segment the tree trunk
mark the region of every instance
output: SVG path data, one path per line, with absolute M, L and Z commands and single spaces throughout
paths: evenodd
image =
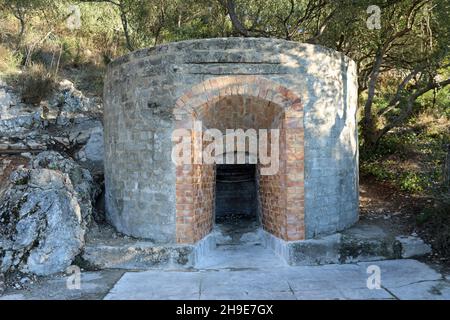
M 250 35 L 248 31 L 243 25 L 239 19 L 236 13 L 235 6 L 235 4 L 233 0 L 219 0 L 221 4 L 225 7 L 230 17 L 233 26 L 236 31 L 242 35 L 246 37 Z
M 368 85 L 368 95 L 367 100 L 364 106 L 364 116 L 362 125 L 364 142 L 364 146 L 369 150 L 375 148 L 378 140 L 375 125 L 376 125 L 372 109 L 373 102 L 376 90 L 376 86 L 378 79 L 384 53 L 382 49 L 379 49 L 376 55 L 376 58 L 373 66 Z
M 20 27 L 17 41 L 16 48 L 19 49 L 22 43 L 26 28 L 25 18 L 24 13 L 19 9 L 21 8 L 16 8 L 16 11 L 14 15 L 19 21 L 20 25 Z
M 126 41 L 126 45 L 128 50 L 130 51 L 134 51 L 134 48 L 132 44 L 131 38 L 129 34 L 128 20 L 126 14 L 126 13 L 123 2 L 120 2 L 119 6 L 120 14 L 122 25 L 123 28 Z

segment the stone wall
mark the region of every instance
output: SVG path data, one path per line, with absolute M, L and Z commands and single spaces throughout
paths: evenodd
M 350 59 L 331 50 L 318 46 L 273 39 L 229 38 L 177 42 L 135 52 L 113 61 L 108 70 L 105 82 L 105 163 L 106 203 L 109 220 L 120 232 L 165 243 L 196 241 L 211 229 L 211 218 L 195 218 L 205 228 L 182 241 L 179 236 L 185 233 L 176 222 L 180 217 L 177 207 L 177 169 L 171 161 L 171 136 L 177 122 L 177 112 L 182 118 L 186 102 L 193 107 L 203 105 L 221 96 L 236 95 L 259 97 L 284 108 L 297 103 L 302 108 L 293 108 L 284 116 L 289 132 L 285 133 L 292 152 L 286 154 L 286 172 L 292 175 L 286 179 L 286 187 L 290 186 L 290 192 L 286 192 L 287 205 L 284 217 L 286 224 L 293 226 L 290 232 L 285 234 L 284 240 L 298 240 L 343 229 L 356 221 L 358 214 L 358 194 L 357 141 L 355 116 L 357 97 L 356 66 Z M 225 86 L 231 80 L 248 84 L 241 86 L 231 83 L 227 92 L 214 88 L 214 84 Z M 197 94 L 192 90 L 200 85 L 210 87 Z M 202 190 L 211 190 L 204 185 Z

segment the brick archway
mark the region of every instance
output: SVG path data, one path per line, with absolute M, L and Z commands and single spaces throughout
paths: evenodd
M 304 143 L 303 108 L 300 98 L 291 90 L 273 81 L 257 76 L 224 76 L 206 80 L 187 91 L 177 100 L 174 110 L 175 128 L 193 129 L 194 121 L 212 110 L 217 102 L 226 97 L 245 97 L 275 105 L 282 111 L 278 126 L 280 130 L 280 169 L 276 175 L 268 176 L 261 176 L 260 187 L 262 224 L 264 229 L 274 235 L 286 241 L 301 240 L 305 238 L 304 214 Z M 213 226 L 214 206 L 214 190 L 215 176 L 214 165 L 198 164 L 176 166 L 176 234 L 178 243 L 193 243 L 201 239 L 211 231 Z M 268 108 L 266 104 L 260 104 L 261 108 L 259 112 L 264 113 Z

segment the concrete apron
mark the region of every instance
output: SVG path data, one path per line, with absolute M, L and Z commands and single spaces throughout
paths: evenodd
M 339 233 L 323 237 L 301 241 L 286 242 L 260 229 L 242 234 L 237 242 L 218 228 L 194 245 L 159 245 L 144 241 L 135 241 L 111 245 L 91 243 L 87 243 L 84 251 L 83 258 L 90 266 L 98 268 L 113 268 L 133 270 L 160 269 L 174 270 L 178 269 L 245 268 L 257 268 L 263 265 L 280 266 L 290 265 L 297 266 L 308 266 L 330 264 L 340 264 L 417 257 L 425 255 L 431 252 L 431 248 L 418 237 L 392 235 L 386 232 L 377 226 L 358 223 L 355 226 Z

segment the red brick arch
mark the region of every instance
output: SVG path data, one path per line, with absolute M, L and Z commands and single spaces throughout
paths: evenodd
M 231 96 L 241 96 L 258 98 L 276 104 L 284 110 L 280 127 L 281 131 L 280 138 L 280 169 L 278 174 L 273 176 L 261 176 L 259 193 L 261 197 L 263 228 L 274 235 L 287 241 L 305 239 L 304 212 L 304 143 L 303 108 L 300 97 L 291 90 L 273 81 L 262 77 L 238 75 L 218 77 L 206 80 L 193 87 L 182 95 L 176 102 L 174 110 L 175 124 L 176 128 L 192 129 L 193 123 L 199 114 L 203 114 L 220 99 Z M 178 243 L 193 243 L 199 240 L 209 233 L 213 227 L 214 193 L 215 176 L 213 165 L 198 165 L 192 164 L 176 166 L 176 229 Z

